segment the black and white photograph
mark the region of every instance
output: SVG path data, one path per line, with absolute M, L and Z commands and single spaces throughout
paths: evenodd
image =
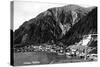
M 98 19 L 97 15 L 98 11 L 98 6 L 92 5 L 93 6 L 89 6 L 85 4 L 70 4 L 72 3 L 67 4 L 53 3 L 49 3 L 26 1 L 12 1 L 11 4 L 11 23 L 12 25 L 10 30 L 11 34 L 11 49 L 10 47 L 11 53 L 11 65 L 16 66 L 34 65 L 53 64 L 68 63 L 93 62 L 97 62 L 98 60 L 98 31 L 97 27 L 98 23 L 97 19 Z

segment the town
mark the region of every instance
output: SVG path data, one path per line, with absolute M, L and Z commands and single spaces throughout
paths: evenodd
M 67 46 L 69 47 L 64 47 L 63 45 L 59 46 L 55 45 L 57 44 L 51 43 L 53 44 L 45 43 L 41 45 L 37 45 L 33 46 L 35 45 L 30 45 L 26 46 L 16 49 L 13 50 L 16 52 L 23 52 L 21 53 L 26 52 L 41 52 L 56 53 L 58 55 L 63 55 L 67 57 L 68 58 L 79 58 L 85 60 L 90 60 L 88 61 L 94 60 L 92 61 L 97 61 L 97 54 L 95 53 L 91 53 L 91 51 L 98 49 L 95 47 L 89 47 L 89 43 L 90 45 L 93 40 L 95 41 L 98 39 L 91 37 L 93 36 L 97 36 L 94 34 L 90 35 L 92 34 L 88 35 L 85 35 L 81 41 L 77 43 L 76 43 L 73 45 Z M 60 44 L 62 44 L 61 42 Z

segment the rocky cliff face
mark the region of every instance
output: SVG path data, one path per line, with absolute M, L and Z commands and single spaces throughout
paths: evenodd
M 41 13 L 36 17 L 31 19 L 30 20 L 25 22 L 16 30 L 15 29 L 14 36 L 14 44 L 31 44 L 44 43 L 51 42 L 53 40 L 55 43 L 59 41 L 65 44 L 69 45 L 77 41 L 78 40 L 80 40 L 81 36 L 86 34 L 93 33 L 97 33 L 97 9 L 96 7 L 90 8 L 85 8 L 75 5 L 70 5 L 66 6 L 53 8 L 48 9 L 48 10 Z

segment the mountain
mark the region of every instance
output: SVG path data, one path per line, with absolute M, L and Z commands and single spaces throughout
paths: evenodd
M 67 46 L 69 43 L 69 45 L 74 43 L 80 41 L 80 38 L 81 40 L 83 35 L 93 34 L 97 34 L 97 8 L 95 8 L 91 11 L 85 16 L 80 20 L 77 22 L 79 23 L 77 23 L 72 27 L 71 28 L 68 32 L 63 39 L 67 40 L 66 42 Z
M 56 43 L 60 41 L 61 42 L 65 44 L 65 45 L 69 45 L 74 43 L 78 40 L 80 40 L 81 36 L 86 34 L 93 33 L 97 33 L 97 8 L 95 7 L 85 8 L 75 5 L 67 5 L 69 6 L 57 7 L 48 9 L 45 11 L 41 13 L 34 18 L 33 18 L 28 21 L 26 21 L 17 29 L 15 31 L 13 34 L 14 34 L 14 45 L 20 44 L 20 46 L 24 45 L 33 44 L 39 44 L 43 43 L 52 42 L 52 40 Z

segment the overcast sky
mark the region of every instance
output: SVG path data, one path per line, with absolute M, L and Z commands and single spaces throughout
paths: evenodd
M 65 5 L 69 5 L 67 4 L 60 4 L 54 3 L 56 4 L 46 3 L 37 2 L 27 1 L 28 2 L 22 1 L 15 1 L 14 4 L 14 30 L 18 28 L 22 23 L 29 20 L 30 19 L 35 17 L 40 13 L 48 9 L 49 8 L 56 7 L 60 7 Z M 89 5 L 80 5 L 82 6 L 89 7 Z

